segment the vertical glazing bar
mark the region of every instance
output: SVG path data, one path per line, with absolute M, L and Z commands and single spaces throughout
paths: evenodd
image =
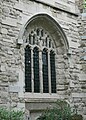
M 32 71 L 31 77 L 32 87 L 31 85 L 32 89 L 32 93 L 34 93 L 34 77 L 33 64 L 33 49 L 31 49 L 31 73 Z
M 40 83 L 40 92 L 43 93 L 43 80 L 42 67 L 42 52 L 43 51 L 39 50 L 39 71 Z
M 51 75 L 50 62 L 50 51 L 48 49 L 48 74 L 49 86 L 49 92 L 51 95 Z

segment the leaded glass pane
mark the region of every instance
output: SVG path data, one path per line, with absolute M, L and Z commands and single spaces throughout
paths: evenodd
M 51 46 L 51 39 L 49 42 L 49 49 Z
M 52 93 L 56 93 L 56 77 L 55 64 L 55 55 L 53 51 L 51 51 L 50 54 L 50 62 L 51 74 L 51 91 Z
M 44 49 L 42 53 L 42 57 L 43 67 L 42 66 L 43 70 L 42 69 L 43 72 L 43 93 L 48 93 L 49 91 L 48 77 L 48 54 L 46 49 Z
M 35 43 L 35 34 L 33 37 L 33 46 Z
M 40 91 L 40 86 L 39 73 L 39 52 L 37 47 L 35 47 L 33 51 L 33 60 L 34 74 L 34 91 L 35 93 L 39 93 Z
M 37 32 L 37 36 L 39 36 L 39 33 L 40 31 L 38 27 Z
M 29 47 L 30 46 L 26 46 L 25 51 L 25 91 L 27 92 L 31 92 L 32 91 L 31 86 L 31 51 Z
M 46 45 L 45 46 L 47 47 L 47 39 L 46 37 L 45 43 Z
M 31 44 L 31 35 L 29 35 L 29 44 Z
M 44 31 L 42 29 L 41 31 L 41 35 L 43 38 L 44 34 Z

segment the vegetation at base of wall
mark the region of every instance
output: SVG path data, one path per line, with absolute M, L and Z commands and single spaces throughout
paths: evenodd
M 71 113 L 71 108 L 69 104 L 66 102 L 62 100 L 58 100 L 55 104 L 57 105 L 51 109 L 49 109 L 49 108 L 45 110 L 42 114 L 37 120 L 83 120 L 81 115 L 77 115 L 75 112 L 75 115 L 72 111 Z
M 0 120 L 24 120 L 24 115 L 22 111 L 17 111 L 11 110 L 11 111 L 5 108 L 0 108 Z

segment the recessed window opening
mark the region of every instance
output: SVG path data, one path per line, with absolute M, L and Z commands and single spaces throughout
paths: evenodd
M 55 62 L 55 56 L 54 47 L 53 42 L 51 38 L 45 30 L 41 28 L 36 28 L 30 32 L 27 38 L 28 38 L 28 44 L 25 48 L 25 90 L 26 92 L 43 93 L 56 93 L 56 79 Z

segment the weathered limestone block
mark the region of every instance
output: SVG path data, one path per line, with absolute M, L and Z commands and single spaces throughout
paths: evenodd
M 6 106 L 7 104 L 7 99 L 6 98 L 2 98 L 1 100 L 1 104 L 2 106 Z
M 7 99 L 8 97 L 8 92 L 1 91 L 0 95 L 1 93 L 1 99 Z
M 20 101 L 17 105 L 18 109 L 24 111 L 25 109 L 25 104 L 24 103 L 20 103 Z
M 76 92 L 78 93 L 72 93 L 72 97 L 77 98 L 86 98 L 86 93 L 80 93 Z
M 60 85 L 69 85 L 69 80 L 64 78 L 58 78 L 57 76 L 58 80 L 57 84 Z
M 18 94 L 19 93 L 14 92 L 16 93 L 12 92 L 14 93 L 10 92 L 10 97 L 12 101 L 17 103 L 18 101 L 19 103 Z
M 20 87 L 18 86 L 14 86 L 10 85 L 8 89 L 8 91 L 14 93 L 18 93 L 20 91 Z
M 6 66 L 5 65 L 1 65 L 0 70 L 4 72 L 5 70 L 6 72 Z
M 57 85 L 57 90 L 59 91 L 63 91 L 68 89 L 68 86 L 66 85 Z
M 63 68 L 64 70 L 64 65 L 65 67 L 64 63 L 60 63 L 56 66 L 58 66 L 58 69 L 62 69 Z
M 13 101 L 12 100 L 12 104 L 11 102 L 9 106 L 12 106 L 10 107 L 15 110 L 19 110 L 17 108 L 17 103 Z M 15 109 L 15 108 L 16 108 L 17 109 Z
M 3 87 L 8 87 L 8 82 L 4 81 L 6 82 L 2 81 L 4 82 L 0 82 L 0 86 Z
M 2 28 L 1 31 L 2 34 L 7 34 L 8 32 L 9 31 L 5 28 Z
M 17 76 L 13 75 L 11 75 L 10 79 L 9 77 L 9 82 L 17 82 L 18 80 Z
M 73 101 L 75 103 L 81 103 L 82 101 L 82 99 L 80 98 L 74 98 Z
M 25 5 L 21 2 L 17 3 L 15 3 L 14 8 L 20 11 L 23 11 L 24 10 L 24 6 L 22 5 Z
M 8 77 L 4 75 L 2 77 L 0 74 L 0 80 L 3 82 L 8 82 Z
M 9 7 L 4 6 L 2 9 L 2 14 L 6 16 L 9 16 L 10 11 Z
M 70 41 L 69 42 L 69 46 L 72 48 L 78 48 L 79 44 L 78 42 Z
M 9 55 L 13 55 L 12 49 L 11 51 L 9 48 L 8 53 Z
M 79 77 L 80 82 L 81 81 L 85 81 L 86 83 L 86 74 L 80 74 Z
M 74 88 L 74 84 L 73 80 L 70 80 L 70 88 Z
M 13 41 L 14 40 L 10 39 L 3 38 L 3 41 L 11 43 L 13 43 Z
M 3 24 L 16 27 L 17 25 L 17 20 L 9 17 L 6 17 L 6 19 L 2 19 L 2 24 Z

